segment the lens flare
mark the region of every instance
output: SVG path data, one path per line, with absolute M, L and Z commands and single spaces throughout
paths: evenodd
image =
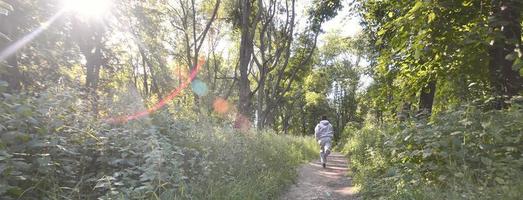
M 241 132 L 245 132 L 249 131 L 252 126 L 252 124 L 249 119 L 249 118 L 239 113 L 237 113 L 236 118 L 234 124 L 234 128 L 241 131 Z
M 59 12 L 54 15 L 48 20 L 40 25 L 40 26 L 30 33 L 24 36 L 15 42 L 0 51 L 0 61 L 4 60 L 9 57 L 15 53 L 34 39 L 44 31 L 60 17 L 64 12 L 64 10 L 60 10 Z
M 176 88 L 171 91 L 170 94 L 162 99 L 157 103 L 153 106 L 149 108 L 146 110 L 140 111 L 130 115 L 122 116 L 115 117 L 106 119 L 106 122 L 114 124 L 117 123 L 124 123 L 133 120 L 141 118 L 149 115 L 153 113 L 163 107 L 169 102 L 171 101 L 180 94 L 183 90 L 189 86 L 189 85 L 194 79 L 205 62 L 206 61 L 202 58 L 201 58 L 198 63 L 197 65 L 191 72 L 185 81 L 180 85 Z
M 208 92 L 208 88 L 206 84 L 202 81 L 198 79 L 197 79 L 193 81 L 191 85 L 193 92 L 197 94 L 199 96 L 205 96 Z
M 229 112 L 229 103 L 224 99 L 219 97 L 215 99 L 213 105 L 214 111 L 220 114 L 225 114 L 228 110 Z

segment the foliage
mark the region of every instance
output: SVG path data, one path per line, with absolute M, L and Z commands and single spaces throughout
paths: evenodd
M 208 119 L 189 117 L 172 117 L 171 110 L 176 110 L 172 106 L 146 118 L 124 124 L 108 124 L 92 115 L 92 111 L 86 109 L 88 102 L 80 98 L 82 93 L 69 88 L 53 88 L 36 96 L 27 94 L 10 95 L 4 93 L 0 102 L 0 172 L 0 198 L 5 199 L 24 199 L 39 198 L 62 199 L 227 199 L 268 199 L 275 198 L 283 187 L 289 184 L 295 176 L 295 167 L 303 161 L 311 158 L 316 155 L 315 142 L 309 138 L 276 135 L 272 133 L 237 133 L 229 125 L 209 123 Z M 181 110 L 177 112 L 192 112 Z
M 491 17 L 492 10 L 496 7 L 495 2 L 511 2 L 507 1 L 484 2 L 478 1 L 426 1 L 422 0 L 410 1 L 356 1 L 353 5 L 357 14 L 362 17 L 362 23 L 365 33 L 370 40 L 370 51 L 371 73 L 377 87 L 373 87 L 371 104 L 384 115 L 392 120 L 404 104 L 419 108 L 415 102 L 422 97 L 421 92 L 426 89 L 429 83 L 436 83 L 436 93 L 434 97 L 434 109 L 435 113 L 449 108 L 448 105 L 460 105 L 464 102 L 493 95 L 492 71 L 488 65 L 495 61 L 488 60 L 492 55 L 492 41 L 500 36 L 493 32 L 492 24 L 507 23 L 500 19 Z
M 333 18 L 342 7 L 342 1 L 338 0 L 313 0 L 312 3 L 313 4 L 312 8 L 308 11 L 310 17 L 309 17 L 311 28 L 313 31 L 317 32 L 321 30 L 321 24 L 326 21 Z
M 379 126 L 368 124 L 361 129 L 347 128 L 344 136 L 349 138 L 343 149 L 349 156 L 351 164 L 355 172 L 356 183 L 362 185 L 362 192 L 365 197 L 375 199 L 380 198 L 395 199 L 517 199 L 521 197 L 523 159 L 522 154 L 523 145 L 522 141 L 523 125 L 522 104 L 515 104 L 507 110 L 486 111 L 481 107 L 473 105 L 463 106 L 455 110 L 442 113 L 437 116 L 430 122 L 413 120 L 399 124 L 386 124 Z
M 338 29 L 337 31 L 326 33 L 322 38 L 323 43 L 315 54 L 312 69 L 303 74 L 301 80 L 296 81 L 296 85 L 290 90 L 283 103 L 284 111 L 281 118 L 278 121 L 282 124 L 282 128 L 292 134 L 301 135 L 311 134 L 321 115 L 326 115 L 333 125 L 336 132 L 342 132 L 346 123 L 356 121 L 361 122 L 362 118 L 357 111 L 360 103 L 357 99 L 358 95 L 357 89 L 360 83 L 360 76 L 363 72 L 359 62 L 364 58 L 362 34 L 351 37 L 344 37 Z M 338 140 L 339 134 L 335 134 L 335 140 Z M 274 128 L 281 128 L 277 126 Z

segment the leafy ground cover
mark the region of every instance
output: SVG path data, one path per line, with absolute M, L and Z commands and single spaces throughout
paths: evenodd
M 369 124 L 359 129 L 350 126 L 344 134 L 349 138 L 343 148 L 348 155 L 354 174 L 356 183 L 362 186 L 362 196 L 371 199 L 519 199 L 523 194 L 523 123 L 522 105 L 514 105 L 507 110 L 494 110 L 486 111 L 476 106 L 467 106 L 435 116 L 430 122 L 414 120 L 399 124 L 388 124 L 380 126 Z
M 270 132 L 258 133 L 238 133 L 226 123 L 218 123 L 192 116 L 175 113 L 166 109 L 147 118 L 123 124 L 108 124 L 94 117 L 87 111 L 78 108 L 89 108 L 88 102 L 81 99 L 79 92 L 65 90 L 58 92 L 49 91 L 35 95 L 24 94 L 16 95 L 3 94 L 0 106 L 0 199 L 27 199 L 36 198 L 59 199 L 252 199 L 271 199 L 280 194 L 281 190 L 292 182 L 296 175 L 295 167 L 304 161 L 316 156 L 315 143 L 311 138 L 278 135 Z

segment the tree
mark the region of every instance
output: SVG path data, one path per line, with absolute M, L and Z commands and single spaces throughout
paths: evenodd
M 317 38 L 321 30 L 321 24 L 325 21 L 335 16 L 341 7 L 340 1 L 313 1 L 314 6 L 309 13 L 309 26 L 297 44 L 298 48 L 293 52 L 291 51 L 294 31 L 295 3 L 293 0 L 290 1 L 286 0 L 281 3 L 278 1 L 269 1 L 266 6 L 263 1 L 252 2 L 244 1 L 239 2 L 240 8 L 236 13 L 240 20 L 237 23 L 241 34 L 240 43 L 239 66 L 239 98 L 238 107 L 241 121 L 245 121 L 250 119 L 252 115 L 252 98 L 255 92 L 258 92 L 257 106 L 258 114 L 258 126 L 261 130 L 266 124 L 272 124 L 273 120 L 266 116 L 277 116 L 276 106 L 282 101 L 284 95 L 291 87 L 297 74 L 293 67 L 299 68 L 307 65 L 310 61 L 316 47 Z M 255 79 L 258 85 L 252 91 L 249 78 L 253 62 L 258 66 L 258 77 Z M 285 14 L 279 25 L 273 21 L 278 10 L 282 10 Z M 268 83 L 268 79 L 274 80 L 271 87 L 266 87 Z M 253 54 L 255 44 L 259 44 L 256 54 Z M 270 73 L 273 69 L 277 69 L 272 79 Z M 255 34 L 259 34 L 259 40 L 255 41 Z M 288 82 L 284 82 L 286 74 Z M 299 47 L 306 47 L 305 49 Z
M 253 7 L 253 1 L 245 0 L 239 0 L 239 26 L 241 37 L 240 37 L 239 60 L 239 80 L 238 84 L 239 88 L 238 112 L 236 127 L 245 126 L 248 122 L 252 115 L 251 101 L 252 97 L 250 86 L 251 88 L 249 77 L 249 70 L 252 65 L 251 61 L 253 49 L 253 40 L 255 33 L 255 28 L 258 23 L 262 12 L 254 12 Z M 252 15 L 253 11 L 255 14 L 254 18 Z
M 489 51 L 490 60 L 489 61 L 489 70 L 493 93 L 498 96 L 504 96 L 511 97 L 519 94 L 523 88 L 523 82 L 519 70 L 523 65 L 521 61 L 522 56 L 521 41 L 522 34 L 521 19 L 522 19 L 521 12 L 523 8 L 523 2 L 516 0 L 492 0 L 492 7 L 491 16 L 489 16 L 489 31 L 493 39 L 490 46 Z M 498 110 L 502 107 L 504 101 L 502 98 L 494 105 Z
M 361 67 L 359 62 L 364 56 L 363 48 L 364 48 L 365 41 L 362 35 L 357 35 L 351 38 L 349 37 L 342 37 L 339 31 L 328 33 L 324 38 L 325 43 L 319 50 L 319 67 L 329 75 L 329 84 L 332 88 L 328 90 L 331 97 L 332 95 L 331 106 L 334 110 L 335 114 L 331 121 L 338 132 L 343 132 L 345 125 L 349 122 L 361 122 L 357 113 L 358 105 L 359 104 L 357 100 L 360 75 Z
M 173 14 L 173 19 L 170 21 L 174 28 L 182 33 L 185 48 L 184 51 L 186 58 L 184 59 L 189 67 L 189 71 L 195 70 L 200 58 L 200 53 L 202 46 L 206 40 L 206 37 L 211 27 L 217 16 L 218 11 L 220 7 L 221 0 L 216 0 L 209 18 L 207 19 L 203 19 L 203 13 L 199 13 L 197 9 L 195 0 L 185 1 L 187 0 L 179 0 L 177 5 L 169 5 L 170 9 L 169 12 Z M 195 102 L 198 106 L 198 94 L 194 94 Z M 207 2 L 201 1 L 202 5 Z
M 460 105 L 460 102 L 483 98 L 492 94 L 485 95 L 485 90 L 493 85 L 491 69 L 494 64 L 486 58 L 492 58 L 492 48 L 489 43 L 493 34 L 489 33 L 489 29 L 496 30 L 492 26 L 497 23 L 494 16 L 489 19 L 489 11 L 494 8 L 492 3 L 472 1 L 458 2 L 416 1 L 401 2 L 395 1 L 358 1 L 355 5 L 356 10 L 360 11 L 363 21 L 365 32 L 368 33 L 375 50 L 371 55 L 371 62 L 374 81 L 377 86 L 372 88 L 377 91 L 375 100 L 381 102 L 375 105 L 385 104 L 378 113 L 385 113 L 389 116 L 395 116 L 397 111 L 405 107 L 404 105 L 411 105 L 420 112 L 430 113 L 448 108 L 448 104 Z M 513 66 L 509 63 L 504 66 Z M 494 44 L 502 44 L 502 41 Z

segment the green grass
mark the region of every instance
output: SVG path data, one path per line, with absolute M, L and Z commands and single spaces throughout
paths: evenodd
M 216 165 L 207 179 L 202 181 L 198 187 L 205 188 L 215 192 L 211 193 L 205 192 L 193 195 L 198 199 L 274 199 L 281 193 L 282 189 L 291 184 L 296 176 L 296 167 L 303 162 L 312 158 L 316 155 L 315 150 L 316 146 L 312 138 L 278 135 L 268 132 L 259 134 L 255 133 L 237 133 L 234 135 L 226 135 L 227 139 L 222 140 L 213 148 L 214 152 L 208 155 L 210 157 L 223 159 L 222 155 L 228 153 L 234 154 L 234 156 L 228 157 L 227 160 Z M 216 134 L 207 136 L 205 142 L 210 142 Z M 230 180 L 226 178 L 222 178 L 222 174 L 230 174 Z M 228 172 L 223 170 L 228 168 Z M 232 150 L 226 147 L 234 148 Z

